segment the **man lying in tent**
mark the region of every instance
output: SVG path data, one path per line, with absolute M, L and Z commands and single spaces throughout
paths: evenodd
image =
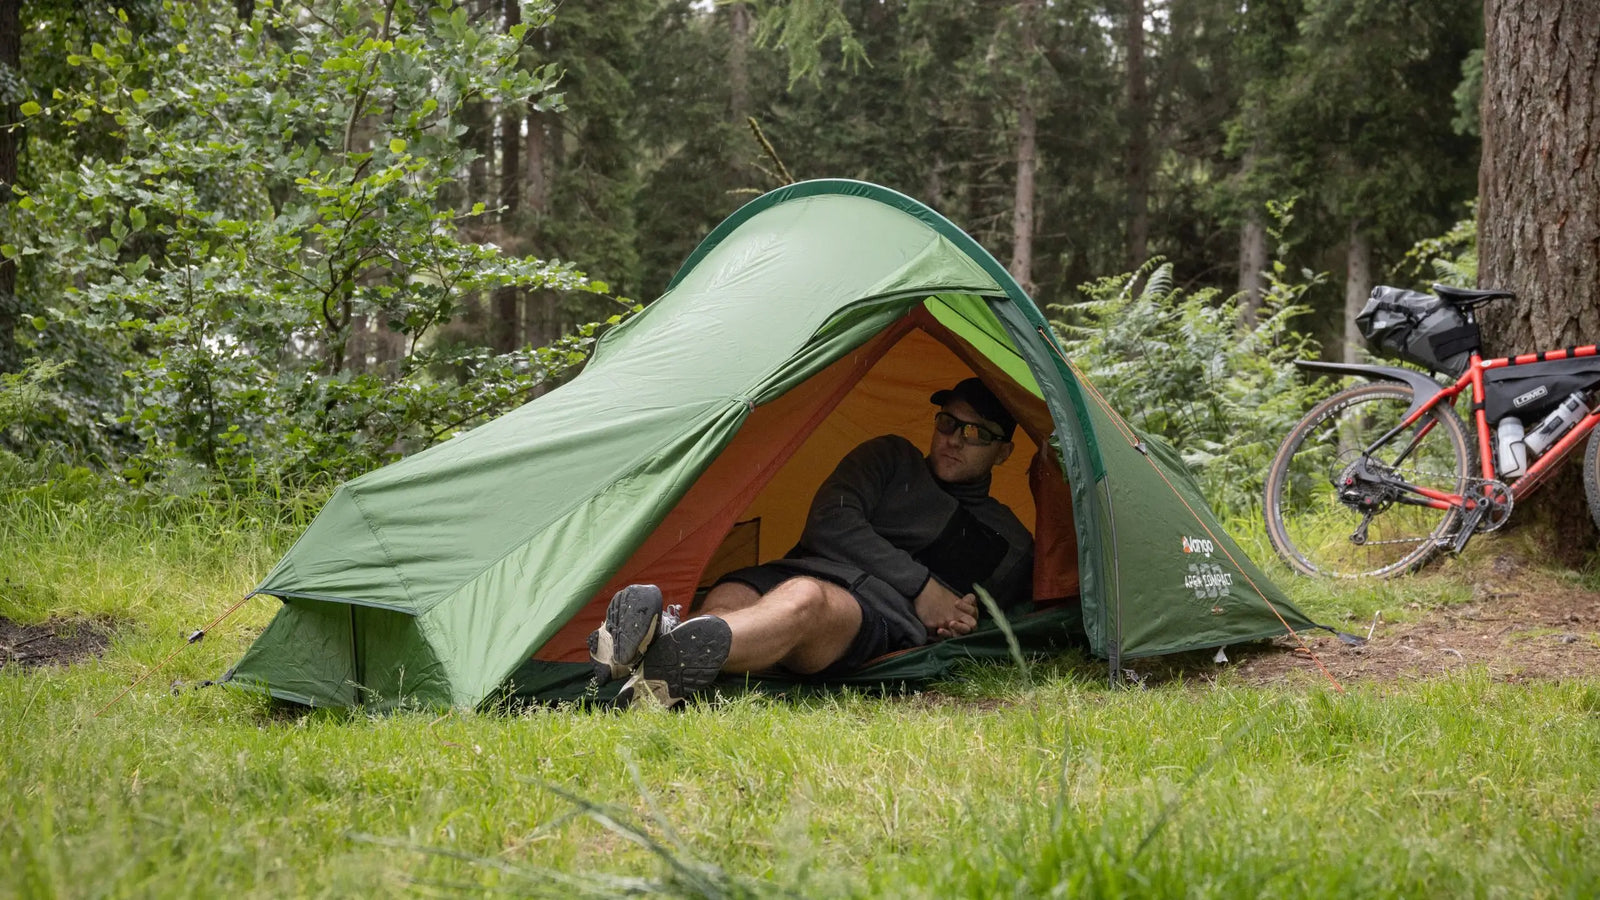
M 711 683 L 720 672 L 751 673 L 773 670 L 822 677 L 850 672 L 884 654 L 971 632 L 978 622 L 974 585 L 981 584 L 1002 608 L 1029 600 L 1032 572 L 1032 536 L 1009 508 L 988 495 L 992 470 L 1013 451 L 1014 418 L 979 378 L 969 378 L 930 397 L 939 407 L 927 456 L 902 437 L 888 434 L 862 443 L 844 458 L 815 494 L 799 544 L 783 559 L 727 573 L 708 592 L 698 616 L 662 629 L 663 594 L 653 585 L 631 585 L 612 597 L 603 625 L 589 636 L 589 649 L 601 682 L 632 675 L 617 696 L 618 705 L 627 705 L 645 690 L 669 708 Z

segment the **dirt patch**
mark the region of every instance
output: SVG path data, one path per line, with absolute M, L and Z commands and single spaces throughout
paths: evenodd
M 1392 681 L 1432 677 L 1462 668 L 1480 667 L 1499 680 L 1514 682 L 1600 676 L 1600 595 L 1523 564 L 1513 556 L 1499 556 L 1468 574 L 1474 590 L 1471 601 L 1408 614 L 1411 621 L 1400 623 L 1377 622 L 1346 626 L 1368 641 L 1354 647 L 1323 631 L 1303 634 L 1309 653 L 1291 638 L 1227 648 L 1227 664 L 1213 662 L 1214 651 L 1132 662 L 1130 668 L 1149 685 L 1178 678 L 1207 681 L 1225 677 L 1254 685 L 1323 678 L 1318 662 L 1339 682 Z
M 0 616 L 0 668 L 10 667 L 31 668 L 56 665 L 68 665 L 102 655 L 110 641 L 111 629 L 107 624 L 89 620 L 53 620 L 37 625 L 22 625 Z

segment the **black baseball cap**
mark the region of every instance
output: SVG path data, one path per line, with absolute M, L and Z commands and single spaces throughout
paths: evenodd
M 989 388 L 976 376 L 960 382 L 952 388 L 937 391 L 930 398 L 932 403 L 943 406 L 954 400 L 963 400 L 983 418 L 998 426 L 1004 440 L 1011 441 L 1017 421 Z

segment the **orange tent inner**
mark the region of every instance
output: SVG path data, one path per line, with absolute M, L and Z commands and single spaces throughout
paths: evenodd
M 898 434 L 925 448 L 932 434 L 931 394 L 976 373 L 1002 400 L 1019 420 L 1013 455 L 994 472 L 991 494 L 1010 507 L 1035 535 L 1034 596 L 1044 602 L 1078 595 L 1078 560 L 1070 492 L 1053 453 L 1037 451 L 1054 429 L 1046 404 L 918 306 L 878 336 L 772 402 L 756 408 L 734 438 L 648 538 L 590 601 L 534 655 L 542 661 L 586 662 L 588 634 L 601 624 L 609 598 L 628 583 L 658 584 L 669 602 L 690 610 L 696 591 L 727 571 L 784 556 L 799 539 L 813 494 L 843 456 L 863 441 L 884 434 Z

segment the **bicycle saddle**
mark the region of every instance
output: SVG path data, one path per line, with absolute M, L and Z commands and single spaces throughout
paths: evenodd
M 1500 289 L 1489 289 L 1483 290 L 1460 288 L 1436 283 L 1431 286 L 1434 294 L 1453 305 L 1470 307 L 1480 305 L 1498 299 L 1505 298 L 1514 299 L 1516 295 L 1512 291 Z

